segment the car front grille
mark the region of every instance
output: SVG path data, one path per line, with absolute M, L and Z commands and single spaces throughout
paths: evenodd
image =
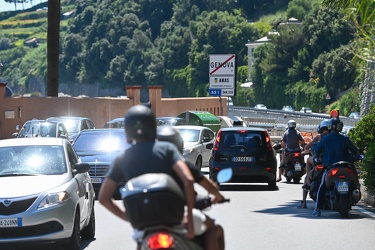
M 92 165 L 91 164 L 89 173 L 90 177 L 102 177 L 106 175 L 107 171 L 109 166 L 107 165 Z
M 32 226 L 18 227 L 14 227 L 0 228 L 0 239 L 9 238 L 17 238 L 28 237 L 39 236 L 53 233 L 64 230 L 63 229 L 63 227 L 59 222 L 55 221 L 45 223 L 41 224 Z
M 20 213 L 26 211 L 34 202 L 37 198 L 38 197 L 34 197 L 30 198 L 21 200 L 12 201 L 10 205 L 9 206 L 5 206 L 5 200 L 2 202 L 0 202 L 0 215 L 10 215 Z

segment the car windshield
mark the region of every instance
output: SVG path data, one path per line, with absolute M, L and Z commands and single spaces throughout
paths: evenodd
M 88 151 L 86 152 L 95 151 L 119 151 L 124 149 L 128 147 L 126 140 L 125 134 L 123 130 L 120 132 L 113 133 L 105 131 L 101 132 L 89 132 L 81 133 L 74 143 L 74 147 L 76 151 Z
M 24 127 L 20 132 L 19 137 L 56 137 L 56 123 L 42 122 L 29 122 L 31 123 L 26 123 Z
M 198 142 L 199 138 L 199 130 L 191 129 L 179 129 L 181 137 L 183 138 L 184 142 Z
M 66 173 L 66 163 L 64 155 L 64 151 L 62 146 L 38 145 L 34 145 L 30 146 L 9 146 L 0 148 L 0 176 L 39 175 L 56 175 Z
M 70 120 L 64 120 L 63 122 L 66 128 L 66 129 L 69 134 L 79 133 L 80 131 L 80 121 L 78 120 L 74 120 L 68 119 Z

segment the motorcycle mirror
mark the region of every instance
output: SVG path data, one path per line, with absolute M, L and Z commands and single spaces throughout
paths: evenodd
M 217 176 L 217 179 L 218 183 L 221 183 L 229 181 L 232 178 L 233 172 L 232 168 L 225 168 L 227 169 L 220 170 Z

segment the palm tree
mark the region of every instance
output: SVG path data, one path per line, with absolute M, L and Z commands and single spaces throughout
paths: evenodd
M 60 21 L 60 0 L 48 0 L 48 20 L 47 43 L 47 65 L 48 63 L 47 70 L 47 96 L 51 96 L 56 97 L 58 96 L 58 92 L 59 62 L 59 43 Z

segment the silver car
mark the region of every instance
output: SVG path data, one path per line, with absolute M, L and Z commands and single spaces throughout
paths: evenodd
M 81 239 L 92 239 L 95 235 L 95 223 L 94 206 L 95 196 L 88 172 L 90 167 L 85 163 L 81 163 L 72 146 L 66 139 L 56 138 L 20 138 L 16 139 L 0 140 L 0 246 L 13 245 L 27 245 L 45 243 L 61 243 L 65 249 L 79 250 Z
M 211 153 L 211 150 L 206 148 L 206 144 L 213 143 L 215 136 L 215 134 L 210 128 L 202 126 L 186 125 L 180 126 L 173 126 L 178 129 L 184 141 L 184 145 L 183 154 L 186 159 L 194 163 L 199 169 L 203 166 L 208 166 Z

